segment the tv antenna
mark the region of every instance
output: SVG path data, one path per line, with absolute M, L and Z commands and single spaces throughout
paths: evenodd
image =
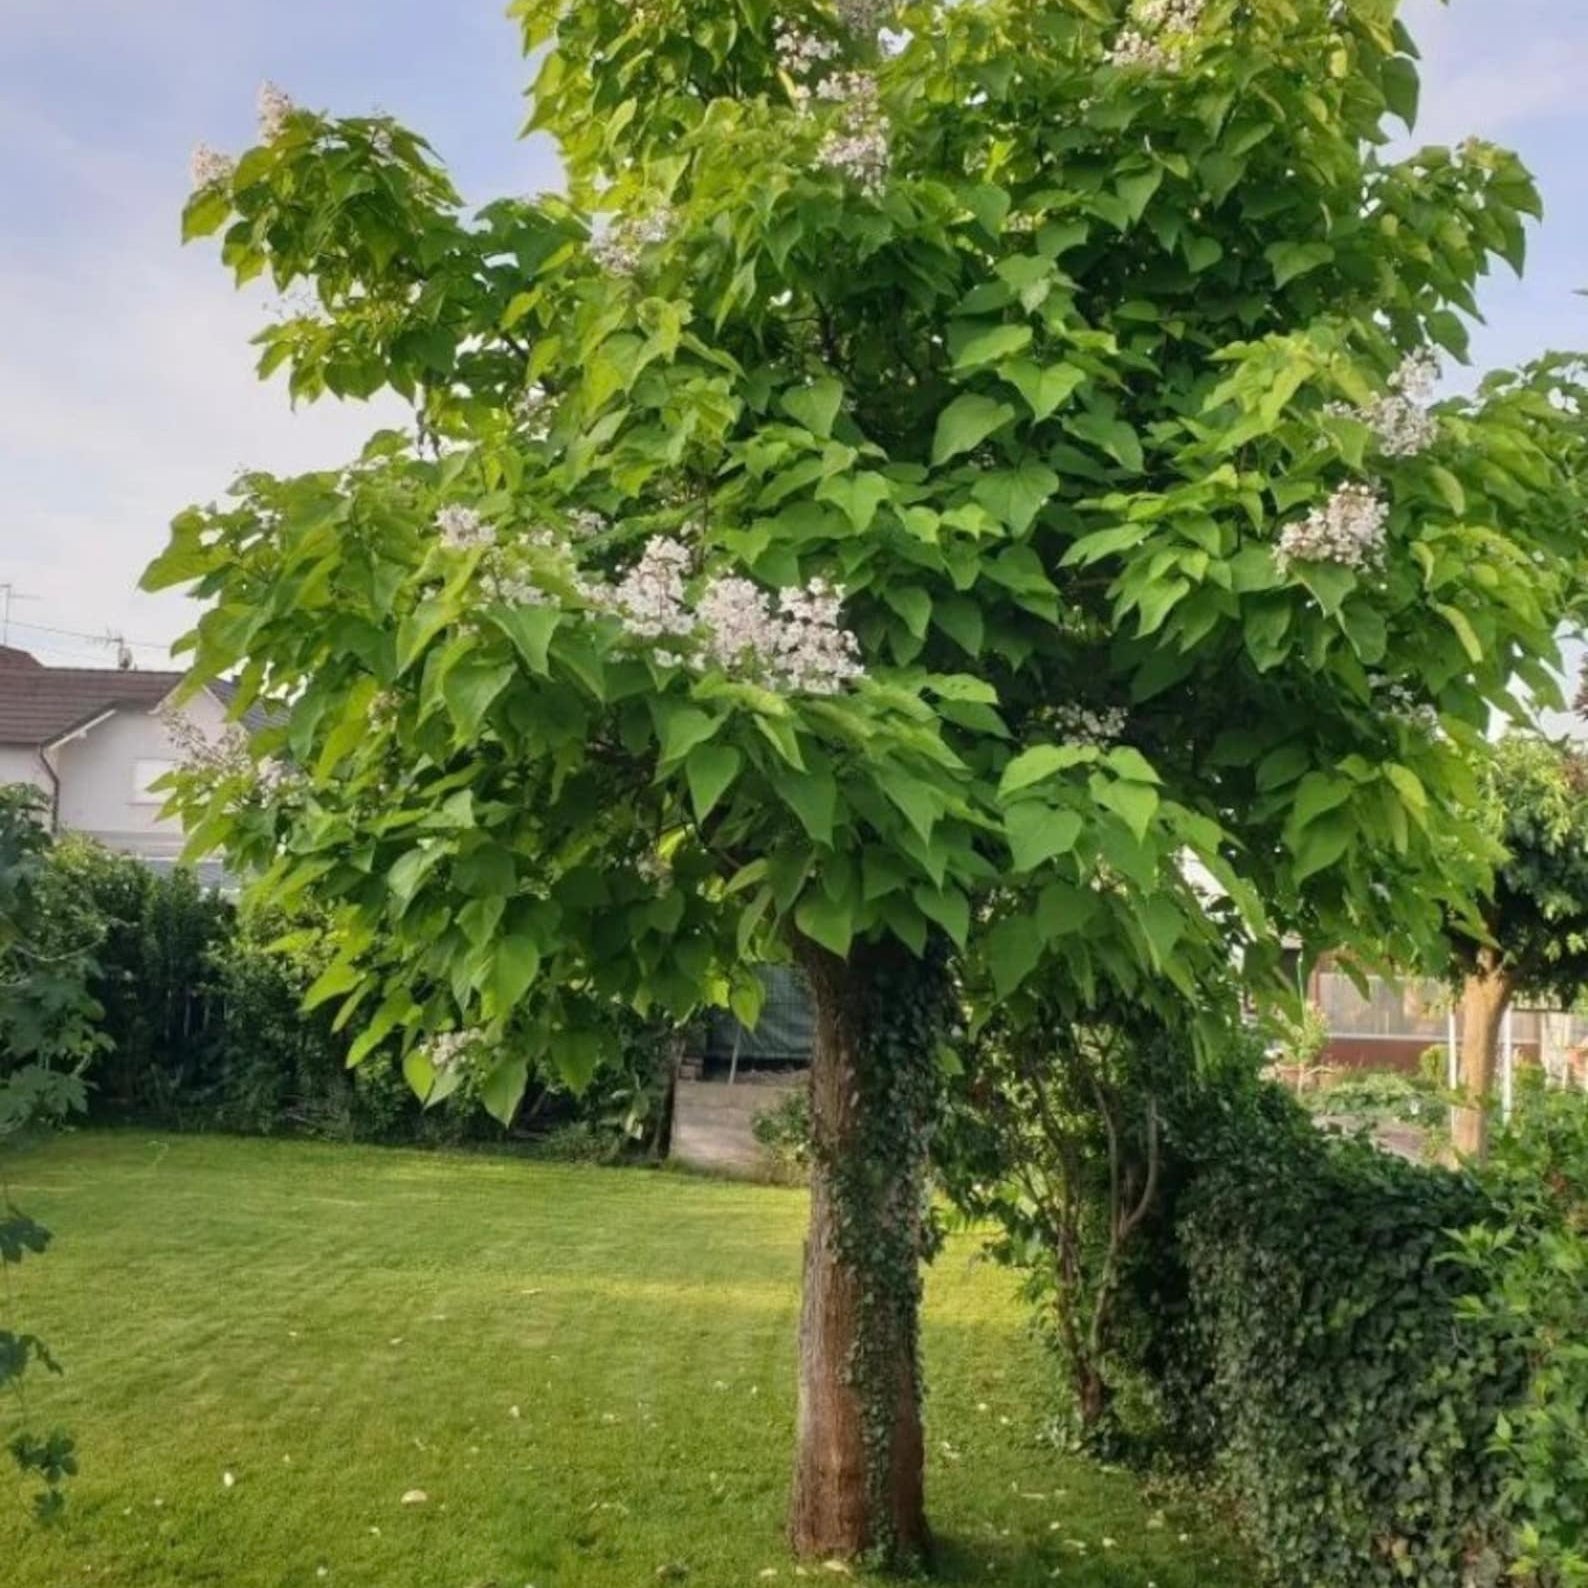
M 35 600 L 37 598 L 19 591 L 14 583 L 9 581 L 0 581 L 0 645 L 8 645 L 13 602 Z

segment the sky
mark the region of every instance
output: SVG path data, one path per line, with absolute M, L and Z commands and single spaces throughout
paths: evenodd
M 519 139 L 528 70 L 497 0 L 0 0 L 0 615 L 11 584 L 9 640 L 53 664 L 112 665 L 107 633 L 127 639 L 140 666 L 158 667 L 195 612 L 181 596 L 137 593 L 139 573 L 163 545 L 169 519 L 190 502 L 214 500 L 243 466 L 287 473 L 342 463 L 395 411 L 324 402 L 293 412 L 280 385 L 257 382 L 249 339 L 270 310 L 267 293 L 236 293 L 210 242 L 179 247 L 178 226 L 195 142 L 236 150 L 251 141 L 257 85 L 269 77 L 302 103 L 347 114 L 390 112 L 429 137 L 470 201 L 557 187 L 558 165 L 547 144 Z M 1491 281 L 1473 354 L 1481 368 L 1511 364 L 1550 347 L 1588 348 L 1588 211 L 1588 3 L 1570 0 L 1407 0 L 1403 13 L 1424 50 L 1424 98 L 1416 142 L 1455 142 L 1472 133 L 1516 147 L 1540 179 L 1548 212 L 1522 285 L 1504 272 Z

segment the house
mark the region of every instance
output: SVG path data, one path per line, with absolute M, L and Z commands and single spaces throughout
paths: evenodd
M 171 697 L 185 676 L 179 672 L 45 666 L 26 651 L 0 645 L 0 783 L 30 783 L 46 795 L 53 830 L 86 834 L 112 849 L 135 855 L 163 869 L 175 863 L 185 840 L 179 824 L 161 814 L 165 795 L 150 790 L 152 784 L 184 758 L 168 719 Z M 219 681 L 182 705 L 179 713 L 208 740 L 219 740 L 226 728 L 232 686 Z

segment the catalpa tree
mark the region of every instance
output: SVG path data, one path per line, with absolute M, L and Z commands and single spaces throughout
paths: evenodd
M 183 514 L 149 585 L 194 584 L 207 609 L 191 638 L 195 682 L 231 671 L 278 719 L 181 795 L 198 849 L 221 844 L 278 899 L 310 890 L 339 909 L 343 951 L 313 993 L 360 1027 L 357 1054 L 396 1045 L 419 1092 L 439 1098 L 473 1070 L 503 1119 L 542 1064 L 577 1085 L 599 1064 L 614 1003 L 682 1019 L 710 1000 L 756 1015 L 755 963 L 793 955 L 815 987 L 814 1160 L 791 1537 L 801 1554 L 917 1556 L 926 1545 L 916 1324 L 928 1105 L 961 974 L 1011 1014 L 1132 1000 L 1213 1041 L 1223 1012 L 1199 993 L 1236 948 L 1253 976 L 1275 961 L 1280 928 L 1343 947 L 1409 952 L 1470 913 L 1485 867 L 1463 757 L 1518 676 L 1548 690 L 1543 664 L 1580 569 L 1579 483 L 1551 448 L 1568 412 L 1552 365 L 1431 408 L 1428 387 L 1440 350 L 1460 356 L 1477 281 L 1497 260 L 1519 265 L 1535 191 L 1513 157 L 1480 143 L 1384 162 L 1388 121 L 1413 117 L 1418 78 L 1391 0 L 1063 0 L 891 6 L 871 0 L 516 0 L 526 48 L 539 61 L 530 122 L 559 141 L 567 192 L 465 212 L 429 146 L 386 118 L 329 119 L 266 91 L 260 143 L 235 162 L 201 150 L 186 235 L 222 234 L 227 264 L 309 300 L 259 338 L 296 399 L 395 392 L 414 404 L 413 433 L 381 432 L 346 469 L 288 480 L 246 475 L 225 504 Z M 285 766 L 263 795 L 249 763 Z

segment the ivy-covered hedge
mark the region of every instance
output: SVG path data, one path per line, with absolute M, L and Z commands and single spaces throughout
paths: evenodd
M 1360 1143 L 1327 1143 L 1286 1133 L 1210 1170 L 1188 1192 L 1173 1228 L 1184 1303 L 1159 1339 L 1160 1386 L 1178 1446 L 1207 1457 L 1276 1582 L 1346 1588 L 1409 1583 L 1438 1588 L 1498 1581 L 1512 1544 L 1503 1499 L 1507 1463 L 1490 1447 L 1501 1416 L 1525 1394 L 1528 1363 L 1514 1333 L 1476 1328 L 1463 1312 L 1489 1282 L 1483 1271 L 1450 1261 L 1451 1231 L 1482 1223 L 1491 1209 L 1483 1190 L 1468 1178 L 1407 1164 Z

